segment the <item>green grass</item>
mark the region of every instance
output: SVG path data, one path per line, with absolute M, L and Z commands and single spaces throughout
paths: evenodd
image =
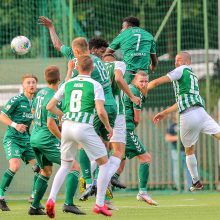
M 113 214 L 112 219 L 121 220 L 172 220 L 172 219 L 179 220 L 215 220 L 219 219 L 220 210 L 219 207 L 219 203 L 220 199 L 219 194 L 215 193 L 190 193 L 182 194 L 172 193 L 152 192 L 153 197 L 160 205 L 156 207 L 150 206 L 143 202 L 138 202 L 135 197 L 136 197 L 136 192 L 130 192 L 128 193 L 116 193 L 114 200 L 114 205 L 118 207 L 120 211 L 114 211 Z M 27 212 L 29 205 L 23 198 L 23 200 L 19 197 L 13 197 L 9 196 L 8 204 L 12 211 L 10 212 L 0 212 L 0 219 L 6 220 L 17 219 L 27 220 L 30 219 L 49 219 L 45 216 L 28 216 Z M 56 204 L 56 219 L 62 220 L 63 219 L 67 220 L 70 219 L 79 219 L 86 220 L 105 219 L 106 217 L 100 215 L 96 215 L 92 213 L 91 209 L 95 203 L 93 198 L 85 202 L 78 202 L 76 199 L 76 204 L 81 206 L 80 208 L 88 214 L 85 216 L 78 216 L 68 213 L 62 213 L 61 209 L 62 207 L 63 200 L 59 199 Z

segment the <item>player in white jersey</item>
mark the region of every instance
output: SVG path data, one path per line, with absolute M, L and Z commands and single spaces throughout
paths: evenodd
M 82 144 L 90 160 L 95 160 L 99 166 L 99 172 L 97 182 L 97 189 L 96 204 L 93 209 L 93 212 L 111 217 L 112 214 L 104 204 L 105 192 L 111 177 L 108 172 L 109 168 L 109 164 L 106 149 L 103 143 L 96 133 L 93 126 L 94 110 L 96 109 L 98 116 L 102 121 L 107 131 L 109 132 L 108 137 L 111 138 L 113 132 L 108 120 L 108 116 L 104 108 L 104 92 L 101 84 L 94 80 L 90 77 L 94 67 L 92 60 L 89 56 L 82 56 L 78 58 L 78 63 L 77 68 L 79 75 L 63 84 L 51 100 L 47 106 L 47 109 L 60 117 L 63 117 L 63 121 L 61 137 L 61 166 L 54 179 L 51 191 L 46 205 L 47 215 L 52 218 L 55 216 L 55 204 L 56 196 L 64 180 L 64 179 L 70 168 L 72 163 L 75 159 L 78 143 Z M 63 96 L 65 99 L 64 115 L 56 106 L 57 103 L 62 100 Z
M 220 141 L 220 127 L 204 109 L 204 102 L 202 98 L 199 94 L 198 80 L 196 76 L 193 72 L 190 66 L 191 62 L 191 58 L 189 53 L 185 52 L 181 52 L 176 55 L 175 64 L 176 68 L 165 76 L 163 76 L 150 82 L 148 86 L 148 90 L 152 89 L 159 85 L 166 83 L 173 82 L 173 86 L 175 91 L 176 100 L 176 104 L 170 107 L 159 113 L 154 117 L 153 121 L 155 124 L 164 118 L 170 113 L 176 111 L 178 108 L 180 115 L 180 137 L 183 144 L 185 148 L 186 159 L 186 163 L 191 176 L 193 181 L 189 191 L 200 190 L 204 187 L 203 186 L 200 181 L 198 173 L 197 162 L 195 155 L 195 151 L 194 147 L 199 137 L 199 133 L 204 133 L 212 135 Z

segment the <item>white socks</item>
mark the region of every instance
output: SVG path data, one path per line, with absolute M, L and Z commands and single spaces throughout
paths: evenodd
M 93 175 L 93 173 L 96 169 L 97 164 L 96 161 L 92 161 L 90 162 L 91 166 L 91 172 Z
M 54 178 L 52 186 L 48 200 L 51 199 L 55 202 L 56 201 L 56 197 L 65 179 L 65 178 L 69 171 L 72 165 L 72 162 L 68 162 L 64 161 L 61 160 L 61 165 Z
M 110 178 L 115 174 L 119 167 L 121 162 L 121 159 L 119 158 L 114 156 L 110 156 L 109 161 L 110 161 L 110 165 L 109 170 Z
M 104 200 L 107 187 L 109 183 L 111 176 L 110 178 L 109 171 L 109 160 L 106 164 L 99 166 L 99 172 L 97 180 L 97 187 L 96 204 L 99 206 L 103 206 L 104 204 Z
M 190 155 L 186 156 L 186 161 L 187 167 L 189 171 L 192 178 L 193 183 L 196 183 L 199 179 L 198 171 L 197 166 L 197 160 L 195 156 L 195 154 Z

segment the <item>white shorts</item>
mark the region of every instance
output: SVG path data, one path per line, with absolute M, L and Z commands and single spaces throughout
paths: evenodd
M 95 131 L 93 126 L 89 124 L 85 123 L 81 123 L 68 120 L 65 120 L 62 125 L 61 142 L 61 159 L 69 161 L 74 160 L 77 152 L 78 146 L 78 144 L 81 144 L 86 152 L 90 160 L 95 160 L 104 156 L 107 156 L 107 152 L 105 147 L 103 143 Z
M 195 144 L 198 140 L 200 132 L 201 133 L 209 134 L 211 135 L 216 134 L 220 132 L 220 127 L 208 113 L 201 107 L 199 107 L 195 106 L 197 107 L 192 107 L 184 112 L 180 114 L 180 137 L 184 147 L 190 147 Z
M 115 125 L 113 129 L 113 135 L 110 140 L 110 142 L 117 142 L 126 144 L 126 126 L 125 115 L 117 115 L 115 122 Z

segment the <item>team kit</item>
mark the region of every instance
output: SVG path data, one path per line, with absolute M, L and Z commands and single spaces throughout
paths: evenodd
M 93 213 L 112 217 L 112 210 L 119 210 L 113 204 L 112 187 L 126 188 L 125 184 L 121 183 L 119 178 L 126 164 L 126 160 L 136 157 L 139 162 L 138 174 L 139 178 L 139 188 L 136 199 L 154 206 L 160 205 L 148 194 L 147 187 L 151 161 L 151 155 L 138 136 L 135 130 L 141 121 L 141 111 L 147 99 L 147 94 L 160 85 L 166 83 L 173 83 L 175 93 L 176 103 L 156 115 L 153 119 L 153 123 L 156 124 L 170 113 L 178 111 L 180 116 L 179 126 L 181 141 L 185 149 L 187 167 L 192 178 L 192 185 L 189 191 L 202 190 L 203 186 L 200 180 L 194 148 L 200 133 L 206 133 L 220 140 L 220 127 L 205 110 L 204 100 L 199 93 L 198 79 L 191 67 L 191 55 L 183 51 L 178 53 L 175 58 L 175 69 L 165 75 L 150 82 L 148 74 L 153 74 L 156 70 L 158 63 L 156 52 L 156 44 L 152 34 L 141 28 L 139 19 L 132 16 L 123 19 L 121 31 L 110 44 L 100 38 L 92 38 L 89 42 L 83 37 L 74 38 L 70 46 L 64 45 L 58 36 L 55 27 L 49 18 L 41 16 L 37 22 L 49 30 L 50 37 L 55 49 L 68 59 L 68 65 L 65 80 L 61 79 L 61 74 L 58 66 L 48 66 L 43 73 L 47 86 L 36 93 L 38 78 L 32 74 L 25 74 L 22 78 L 23 93 L 11 98 L 1 110 L 0 121 L 8 126 L 3 141 L 3 145 L 9 165 L 7 170 L 3 174 L 0 181 L 0 210 L 5 211 L 11 211 L 5 199 L 5 195 L 16 173 L 19 169 L 22 161 L 31 166 L 34 172 L 32 192 L 29 200 L 31 205 L 28 211 L 28 215 L 46 215 L 53 219 L 56 215 L 55 205 L 58 193 L 65 180 L 66 185 L 65 198 L 62 211 L 79 215 L 87 214 L 73 203 L 77 188 L 82 192 L 78 200 L 85 201 L 95 194 L 95 203 L 92 209 Z M 45 207 L 41 202 L 47 189 L 52 172 L 52 167 L 54 163 L 61 165 L 54 177 L 51 189 Z M 121 49 L 124 61 L 118 61 L 114 53 L 117 49 Z M 33 130 L 29 131 L 33 122 Z

